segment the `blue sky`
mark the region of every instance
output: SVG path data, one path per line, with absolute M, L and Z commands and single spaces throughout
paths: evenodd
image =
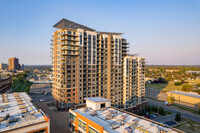
M 174 65 L 200 65 L 200 0 L 120 0 L 73 0 L 10 0 L 0 0 L 0 62 L 7 63 L 8 58 L 14 56 L 18 57 L 20 59 L 20 63 L 24 63 L 26 65 L 34 65 L 51 64 L 50 51 L 50 43 L 51 35 L 55 30 L 52 26 L 57 22 L 63 18 L 66 18 L 100 31 L 120 32 L 124 33 L 123 37 L 127 39 L 130 44 L 130 54 L 138 53 L 147 59 L 147 64 Z

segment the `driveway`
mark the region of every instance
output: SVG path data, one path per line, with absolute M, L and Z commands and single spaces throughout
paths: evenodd
M 33 102 L 37 107 L 43 110 L 43 112 L 45 112 L 50 118 L 50 132 L 53 133 L 71 133 L 71 132 L 68 128 L 68 112 L 61 112 L 50 110 L 48 106 L 45 104 L 48 102 Z

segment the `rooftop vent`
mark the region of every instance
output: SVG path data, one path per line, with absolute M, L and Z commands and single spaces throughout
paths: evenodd
M 9 123 L 13 123 L 18 121 L 18 118 L 14 118 L 12 115 L 9 119 Z
M 112 128 L 113 129 L 119 128 L 120 127 L 120 123 L 119 123 L 115 121 L 116 122 L 112 122 L 110 125 Z
M 121 118 L 119 119 L 124 120 L 128 117 L 125 115 L 121 115 Z
M 113 118 L 113 115 L 109 114 L 108 114 L 104 117 L 108 120 L 109 120 Z
M 80 110 L 83 112 L 84 112 L 88 111 L 88 107 L 85 107 Z
M 98 113 L 94 110 L 92 110 L 90 113 L 90 115 L 94 116 Z
M 132 124 L 138 124 L 139 123 L 139 119 L 134 119 L 133 121 L 132 119 Z
M 124 129 L 124 133 L 133 133 L 133 128 L 130 126 L 129 126 Z
M 108 110 L 109 115 L 110 114 L 114 114 L 114 111 L 112 110 Z

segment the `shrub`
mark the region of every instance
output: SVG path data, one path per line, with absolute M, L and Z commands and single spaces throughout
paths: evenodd
M 200 87 L 200 83 L 195 85 L 198 87 Z
M 174 82 L 174 85 L 177 86 L 182 85 L 182 82 Z
M 193 86 L 188 84 L 185 84 L 184 86 L 183 84 L 182 91 L 184 91 L 188 92 L 192 90 Z

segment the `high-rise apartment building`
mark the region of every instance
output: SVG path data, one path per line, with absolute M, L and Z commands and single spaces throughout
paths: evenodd
M 15 57 L 11 57 L 10 59 L 9 57 L 8 64 L 8 69 L 9 71 L 16 70 L 20 69 L 19 59 Z
M 123 69 L 124 67 L 123 78 L 123 88 L 124 108 L 129 109 L 129 111 L 134 112 L 138 112 L 137 109 L 146 104 L 147 104 L 147 101 L 145 101 L 145 79 L 144 81 L 145 75 L 145 58 L 139 57 L 132 55 L 128 55 L 124 58 Z
M 55 100 L 55 103 L 59 108 L 64 110 L 73 106 L 76 104 L 81 104 L 85 103 L 84 97 L 103 97 L 111 100 L 112 106 L 120 108 L 124 108 L 123 91 L 123 66 L 124 58 L 127 54 L 127 44 L 126 39 L 122 38 L 121 33 L 105 32 L 100 32 L 90 28 L 71 21 L 66 19 L 63 19 L 53 26 L 58 29 L 52 34 L 52 62 L 53 76 L 52 93 Z

